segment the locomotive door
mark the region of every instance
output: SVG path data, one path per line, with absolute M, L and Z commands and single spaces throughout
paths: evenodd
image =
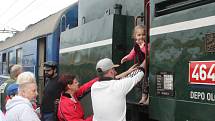
M 38 90 L 39 98 L 39 102 L 40 104 L 42 99 L 43 93 L 42 94 L 44 87 L 44 80 L 45 82 L 44 73 L 44 63 L 46 59 L 45 60 L 46 55 L 45 57 L 46 43 L 46 37 L 42 37 L 44 38 L 40 38 L 38 41 Z

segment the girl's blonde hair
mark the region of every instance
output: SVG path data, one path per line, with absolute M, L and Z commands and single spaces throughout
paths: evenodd
M 133 31 L 133 36 L 132 34 L 133 39 L 136 39 L 135 36 L 137 32 L 137 30 L 141 29 L 144 30 L 144 35 L 145 33 L 145 27 L 142 25 L 139 25 L 135 26 L 135 27 Z

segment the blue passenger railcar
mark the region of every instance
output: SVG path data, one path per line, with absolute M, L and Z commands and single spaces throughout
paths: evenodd
M 24 67 L 24 71 L 29 71 L 33 72 L 36 76 L 38 85 L 39 85 L 39 92 L 41 95 L 41 91 L 44 85 L 44 80 L 43 63 L 46 61 L 54 61 L 58 63 L 59 53 L 59 49 L 60 33 L 65 30 L 71 28 L 76 27 L 78 22 L 78 3 L 75 3 L 63 9 L 58 12 L 47 17 L 34 24 L 29 25 L 25 30 L 17 33 L 12 37 L 7 39 L 3 42 L 0 43 L 0 80 L 4 80 L 8 78 L 9 78 L 8 71 L 7 71 L 9 66 L 13 64 L 20 64 Z M 0 88 L 4 90 L 4 87 L 0 87 Z M 4 91 L 3 90 L 0 92 L 2 93 Z

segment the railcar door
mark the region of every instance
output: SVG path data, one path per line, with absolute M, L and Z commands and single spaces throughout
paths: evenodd
M 45 57 L 46 43 L 46 37 L 45 37 L 38 39 L 38 87 L 39 99 L 40 103 L 43 95 L 42 91 L 43 93 L 44 87 L 44 80 L 45 82 L 44 73 L 44 68 L 43 70 L 44 66 L 44 63 L 46 59 L 45 60 L 46 55 Z

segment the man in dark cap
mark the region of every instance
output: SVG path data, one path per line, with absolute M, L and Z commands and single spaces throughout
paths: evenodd
M 57 76 L 57 63 L 53 61 L 49 61 L 44 63 L 45 76 L 48 78 L 53 78 Z
M 57 64 L 58 63 L 51 61 L 49 61 L 44 63 L 44 67 L 46 80 L 44 91 L 44 94 L 42 98 L 41 109 L 42 117 L 42 121 L 56 121 L 55 106 L 57 100 L 59 99 L 61 91 L 62 91 L 62 87 L 60 82 L 58 82 Z

